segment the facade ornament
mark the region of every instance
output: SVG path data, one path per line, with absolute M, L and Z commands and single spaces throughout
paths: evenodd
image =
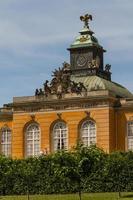
M 84 35 L 86 36 L 82 35 L 84 36 L 80 37 L 79 41 L 82 42 L 84 42 L 88 40 L 88 35 Z
M 37 88 L 35 91 L 35 96 L 39 95 L 39 90 Z
M 43 91 L 41 87 L 39 90 L 39 94 L 42 95 L 45 93 Z
M 70 64 L 66 62 L 63 62 L 63 70 L 66 71 L 70 70 Z
M 95 59 L 91 60 L 93 61 L 89 61 L 88 66 L 88 68 L 99 68 L 99 64 L 97 60 Z
M 30 116 L 32 121 L 35 121 L 35 114 L 31 114 Z
M 86 14 L 84 16 L 80 16 L 80 20 L 84 22 L 84 28 L 89 28 L 89 20 L 92 20 L 92 15 Z
M 5 123 L 2 127 L 1 130 L 6 129 L 10 129 L 8 125 L 8 124 Z
M 61 119 L 62 113 L 57 113 L 58 118 Z
M 47 97 L 49 93 L 50 95 L 51 93 L 51 89 L 49 85 L 48 86 L 49 81 L 47 79 L 43 85 L 44 85 L 45 96 Z
M 106 64 L 105 67 L 105 72 L 108 72 L 109 74 L 111 67 L 111 65 L 110 64 Z
M 44 94 L 44 93 L 41 87 L 40 89 L 36 89 L 35 92 L 35 96 L 45 95 Z
M 71 78 L 70 64 L 69 64 L 66 62 L 64 62 L 62 67 L 60 67 L 52 72 L 52 80 L 50 82 L 47 80 L 45 81 L 43 90 L 41 89 L 36 89 L 35 94 L 36 96 L 40 96 L 45 95 L 47 98 L 50 95 L 56 95 L 58 99 L 61 99 L 63 94 L 72 93 L 80 94 L 84 91 L 85 93 L 87 90 L 83 83 L 81 82 L 75 83 L 77 82 L 72 81 Z
M 90 117 L 90 112 L 89 111 L 85 111 L 85 114 L 88 116 L 86 117 Z

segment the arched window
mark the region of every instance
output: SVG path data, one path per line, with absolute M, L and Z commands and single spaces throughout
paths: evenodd
M 90 120 L 87 120 L 83 122 L 81 126 L 81 134 L 80 132 L 81 136 L 81 139 L 84 145 L 89 146 L 93 144 L 96 144 L 96 125 L 94 121 Z
M 26 152 L 25 150 L 26 157 L 39 155 L 40 153 L 40 129 L 38 125 L 39 124 L 34 123 L 30 124 L 26 129 L 25 136 L 25 144 Z
M 128 125 L 127 128 L 127 133 L 128 131 L 127 136 L 127 150 L 133 150 L 133 121 L 129 121 L 127 125 Z
M 1 129 L 1 153 L 6 156 L 11 156 L 11 130 L 7 127 L 5 127 Z
M 58 122 L 54 125 L 53 130 L 53 147 L 54 151 L 64 149 L 64 150 L 68 149 L 68 129 L 65 123 L 63 122 Z

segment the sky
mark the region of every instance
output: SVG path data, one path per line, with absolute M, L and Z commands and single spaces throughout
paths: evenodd
M 69 53 L 67 49 L 74 40 L 83 26 L 82 22 L 79 19 L 80 16 L 88 13 L 93 16 L 93 20 L 90 24 L 90 28 L 95 32 L 95 36 L 98 38 L 99 42 L 107 51 L 105 54 L 105 64 L 111 64 L 112 80 L 121 84 L 126 87 L 133 93 L 133 0 L 55 0 L 0 0 L 0 107 L 4 104 L 12 102 L 13 96 L 30 96 L 34 95 L 35 89 L 42 87 L 46 79 L 50 79 L 52 71 L 56 68 L 61 67 L 64 61 L 69 62 Z

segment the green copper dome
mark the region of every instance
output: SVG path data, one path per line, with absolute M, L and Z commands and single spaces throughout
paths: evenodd
M 80 35 L 76 37 L 75 41 L 70 45 L 70 48 L 87 47 L 89 47 L 96 46 L 102 48 L 102 46 L 100 46 L 98 41 L 96 37 L 93 36 L 94 32 L 90 29 L 88 24 L 89 20 L 92 20 L 92 16 L 90 15 L 84 15 L 86 16 L 82 16 L 80 17 L 81 21 L 85 22 L 84 23 L 84 26 L 82 30 L 78 33 L 80 33 Z
M 93 46 L 97 46 L 101 47 L 98 42 L 97 38 L 92 35 L 86 33 L 82 35 L 80 35 L 77 37 L 76 38 L 74 42 L 70 45 L 70 48 L 83 47 L 88 46 L 86 47 L 91 46 L 89 47 Z
M 113 95 L 113 96 L 117 97 L 126 98 L 133 98 L 133 97 L 132 93 L 127 90 L 126 88 L 121 85 L 111 81 L 109 81 L 100 77 L 96 76 L 89 76 L 81 77 L 71 76 L 71 80 L 77 82 L 77 83 L 82 82 L 87 89 L 87 91 L 96 91 L 105 90 L 110 91 Z

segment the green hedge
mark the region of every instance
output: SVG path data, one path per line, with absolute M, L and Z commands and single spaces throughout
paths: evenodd
M 133 152 L 116 152 L 109 154 L 104 153 L 102 150 L 97 148 L 93 146 L 87 148 L 79 144 L 74 150 L 69 152 L 61 151 L 47 156 L 43 155 L 39 157 L 31 158 L 24 159 L 22 160 L 7 158 L 1 155 L 0 158 L 0 195 L 27 194 L 27 192 L 31 194 L 43 194 L 62 193 L 85 192 L 100 192 L 133 191 Z

